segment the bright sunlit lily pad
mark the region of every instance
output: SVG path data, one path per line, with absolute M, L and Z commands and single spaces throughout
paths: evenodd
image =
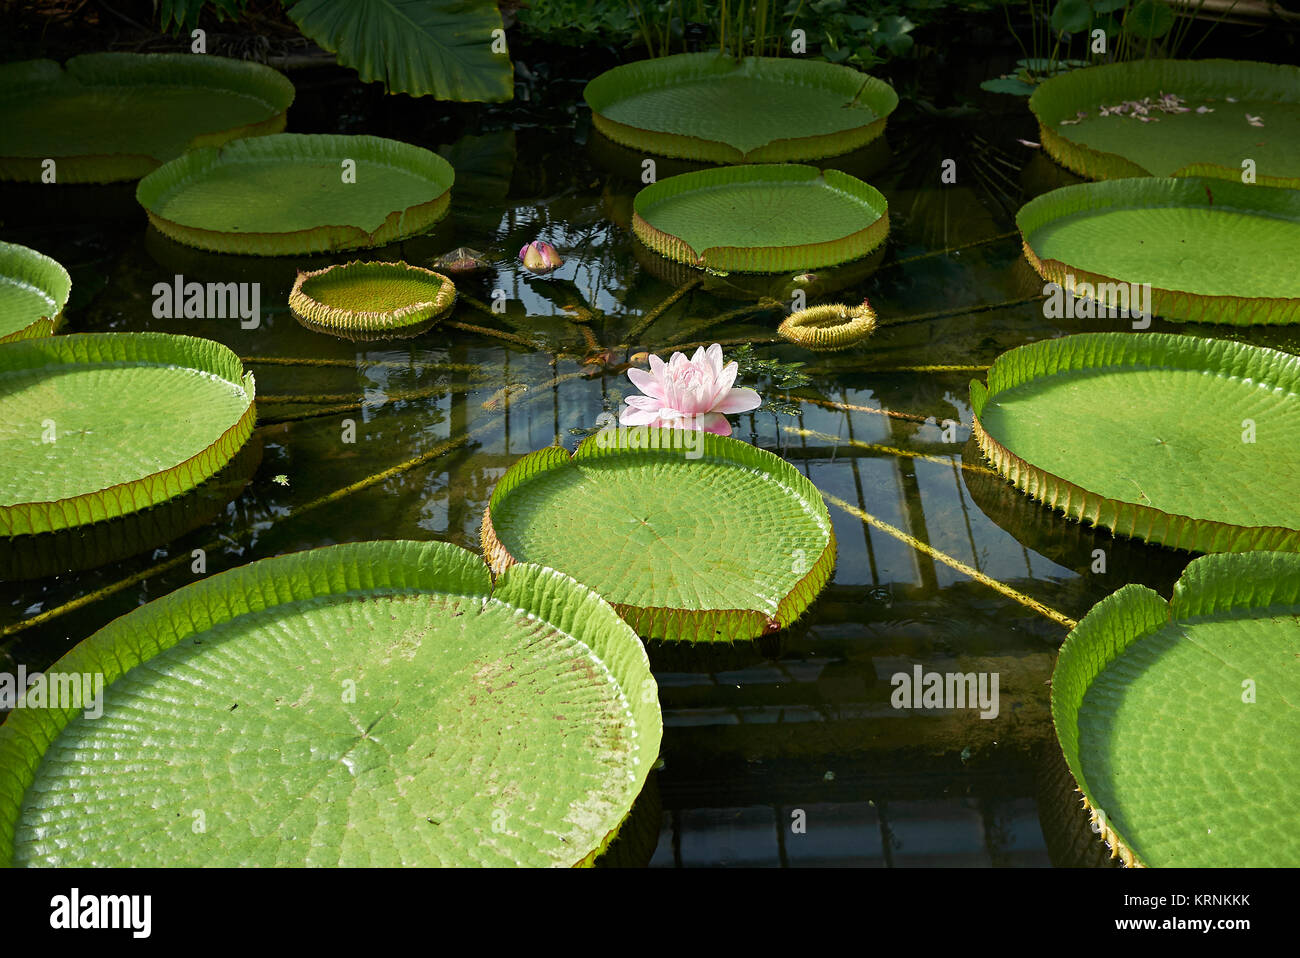
M 260 561 L 188 585 L 116 620 L 73 649 L 51 672 L 104 674 L 102 715 L 90 719 L 78 708 L 16 708 L 0 732 L 0 864 L 52 866 L 569 866 L 590 864 L 624 823 L 657 758 L 662 728 L 656 688 L 642 644 L 605 601 L 564 575 L 532 565 L 512 568 L 494 582 L 479 556 L 448 543 L 391 541 L 344 544 Z
M 371 136 L 281 134 L 237 141 L 224 147 L 195 150 L 155 171 L 140 181 L 136 195 L 156 229 L 183 244 L 219 252 L 282 255 L 376 247 L 423 232 L 447 214 L 454 174 L 450 163 L 431 151 L 394 140 Z
M 1255 549 L 1300 550 L 1300 501 L 1292 478 L 1300 473 L 1300 356 L 1230 341 L 1150 333 L 1095 333 L 1033 343 L 1001 354 L 988 372 L 988 385 L 970 383 L 975 435 L 986 458 L 1021 491 L 1068 516 L 1137 539 L 1191 551 L 1232 552 Z
M 116 52 L 75 55 L 63 67 L 51 60 L 34 60 L 0 65 L 0 129 L 5 130 L 0 152 L 0 179 L 49 182 L 46 160 L 53 160 L 54 183 L 99 183 L 137 179 L 186 151 L 201 146 L 214 146 L 236 138 L 277 133 L 284 129 L 287 111 L 294 98 L 294 87 L 280 72 L 250 61 L 195 54 L 141 54 Z
M 741 60 L 713 53 L 696 53 L 654 58 L 612 68 L 591 81 L 583 92 L 597 129 L 615 143 L 672 157 L 728 163 L 766 163 L 817 159 L 847 153 L 882 135 L 887 117 L 897 107 L 898 96 L 888 84 L 847 67 L 800 58 L 748 57 Z
M 1027 259 L 1044 278 L 1072 291 L 1087 283 L 1096 302 L 1124 306 L 1136 302 L 1133 285 L 1151 284 L 1150 312 L 1167 319 L 1240 325 L 1300 322 L 1300 199 L 1300 191 L 1244 184 L 1209 178 L 1143 178 L 1067 186 L 1038 197 L 1021 209 L 1017 217 Z
M 38 534 L 109 519 L 165 502 L 199 485 L 228 463 L 252 433 L 255 418 L 253 377 L 227 347 L 209 340 L 156 333 L 101 333 L 52 336 L 0 344 L 0 535 Z
M 1175 587 L 1171 603 L 1145 586 L 1130 584 L 1096 604 L 1066 639 L 1052 677 L 1052 711 L 1058 739 L 1073 777 L 1090 807 L 1096 829 L 1128 864 L 1195 868 L 1300 866 L 1300 840 L 1288 796 L 1300 766 L 1300 556 L 1294 553 L 1252 552 L 1201 557 L 1190 564 Z
M 71 279 L 63 266 L 53 259 L 27 247 L 16 244 L 0 242 L 0 343 L 51 334 L 57 330 L 71 290 Z
M 683 174 L 659 181 L 639 191 L 634 202 L 633 231 L 653 251 L 672 260 L 716 271 L 770 273 L 831 266 L 862 258 L 882 244 L 889 230 L 887 203 L 879 191 L 855 177 L 833 169 L 822 171 L 807 165 L 777 164 L 718 168 Z
M 531 453 L 511 466 L 495 487 L 482 525 L 483 555 L 497 574 L 519 561 L 545 564 L 574 576 L 607 599 L 642 637 L 701 642 L 747 640 L 788 627 L 806 610 L 828 582 L 836 559 L 835 539 L 827 508 L 815 486 L 786 460 L 742 442 L 702 431 L 632 427 L 601 431 L 581 444 L 571 458 L 563 448 L 550 447 Z

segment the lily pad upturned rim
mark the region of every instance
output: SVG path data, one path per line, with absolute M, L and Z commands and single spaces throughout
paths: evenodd
M 0 330 L 0 343 L 51 335 L 57 331 L 62 322 L 64 310 L 71 292 L 71 279 L 66 269 L 53 258 L 20 244 L 0 242 L 0 279 L 16 280 L 39 290 L 55 303 L 57 308 L 50 315 L 38 317 L 24 326 L 5 334 Z
M 457 294 L 454 282 L 448 277 L 435 271 L 403 262 L 353 261 L 342 264 L 336 264 L 313 271 L 299 271 L 289 297 L 289 305 L 296 318 L 308 328 L 337 335 L 362 334 L 414 335 L 427 329 L 453 307 Z M 356 310 L 333 306 L 312 296 L 311 288 L 313 280 L 327 275 L 344 272 L 395 276 L 415 274 L 417 278 L 439 283 L 439 287 L 433 299 L 408 305 L 392 310 Z
M 1079 712 L 1090 684 L 1130 647 L 1174 622 L 1219 613 L 1239 613 L 1277 605 L 1300 606 L 1300 556 L 1290 552 L 1252 551 L 1201 556 L 1189 563 L 1174 587 L 1172 599 L 1167 602 L 1158 592 L 1139 584 L 1129 583 L 1094 605 L 1064 640 L 1051 679 L 1051 708 L 1057 739 L 1070 771 L 1101 839 L 1130 867 L 1147 867 L 1133 843 L 1115 828 L 1110 817 L 1098 813 L 1099 797 L 1082 771 L 1079 737 Z
M 444 593 L 495 600 L 533 615 L 587 645 L 622 689 L 637 724 L 635 772 L 604 837 L 593 848 L 573 849 L 573 866 L 589 866 L 616 836 L 657 759 L 662 733 L 662 720 L 655 688 L 644 646 L 604 600 L 570 577 L 537 565 L 520 565 L 494 580 L 477 555 L 453 544 L 439 541 L 385 540 L 339 544 L 260 560 L 196 581 L 119 617 L 67 652 L 49 671 L 65 673 L 103 673 L 105 688 L 127 672 L 198 633 L 253 612 L 326 596 L 363 597 L 368 594 Z M 44 753 L 80 710 L 75 708 L 14 709 L 0 730 L 0 864 L 12 864 L 16 831 L 22 815 L 24 794 L 34 781 Z
M 852 152 L 882 135 L 888 117 L 898 107 L 898 95 L 888 83 L 841 65 L 794 58 L 746 57 L 742 66 L 734 57 L 707 52 L 676 54 L 616 66 L 591 80 L 584 89 L 584 98 L 591 109 L 595 128 L 614 143 L 663 156 L 720 163 L 766 163 L 814 160 Z M 846 103 L 856 98 L 870 107 L 876 118 L 861 127 L 832 133 L 777 139 L 746 152 L 722 139 L 711 139 L 668 131 L 645 129 L 610 119 L 602 113 L 621 98 L 657 86 L 670 86 L 679 81 L 733 73 L 738 69 L 761 70 L 800 86 L 812 85 L 844 93 Z
M 889 231 L 888 202 L 873 186 L 840 171 L 799 164 L 757 164 L 700 170 L 663 179 L 641 189 L 634 199 L 633 232 L 647 247 L 666 258 L 699 268 L 732 272 L 771 273 L 838 265 L 865 257 L 883 243 Z M 656 228 L 646 217 L 653 217 L 652 205 L 665 199 L 714 186 L 744 185 L 758 189 L 790 183 L 802 185 L 820 180 L 826 188 L 847 196 L 877 213 L 877 218 L 858 231 L 826 241 L 785 246 L 713 246 L 697 252 L 682 238 Z
M 368 134 L 279 134 L 237 140 L 223 146 L 195 149 L 161 166 L 138 182 L 136 197 L 154 227 L 164 235 L 183 244 L 211 251 L 271 256 L 337 251 L 380 246 L 424 232 L 448 213 L 455 174 L 451 164 L 435 152 L 404 142 Z M 219 166 L 242 163 L 281 162 L 290 167 L 298 160 L 318 160 L 323 157 L 332 160 L 346 158 L 372 161 L 425 179 L 440 191 L 433 199 L 402 210 L 392 210 L 378 228 L 371 232 L 355 225 L 322 223 L 307 229 L 281 232 L 232 232 L 169 220 L 154 210 L 163 199 L 197 181 Z
M 1224 96 L 1236 89 L 1281 102 L 1300 101 L 1300 67 L 1230 59 L 1176 60 L 1150 59 L 1093 66 L 1054 76 L 1040 83 L 1029 99 L 1029 107 L 1038 119 L 1042 146 L 1047 154 L 1072 171 L 1095 180 L 1150 176 L 1154 173 L 1120 154 L 1097 150 L 1070 139 L 1059 127 L 1060 120 L 1073 118 L 1079 110 L 1091 110 L 1104 103 L 1128 100 L 1141 90 L 1149 96 L 1160 90 L 1184 95 Z M 1194 161 L 1173 172 L 1173 176 L 1200 175 L 1240 181 L 1241 169 Z M 1276 177 L 1260 174 L 1257 184 L 1300 189 L 1300 177 Z
M 988 371 L 988 385 L 972 379 L 970 389 L 974 434 L 984 455 L 1004 478 L 1035 500 L 1070 517 L 1142 541 L 1194 552 L 1237 552 L 1255 550 L 1300 551 L 1300 530 L 1277 526 L 1246 526 L 1168 513 L 1154 507 L 1104 497 L 1022 459 L 986 432 L 979 418 L 989 400 L 1012 387 L 1064 371 L 1131 366 L 1202 371 L 1215 370 L 1225 376 L 1262 383 L 1300 393 L 1300 358 L 1277 350 L 1230 341 L 1162 333 L 1103 332 L 1078 334 L 1019 346 L 998 356 Z
M 230 91 L 262 100 L 269 114 L 262 120 L 227 129 L 198 133 L 188 146 L 192 148 L 215 146 L 234 139 L 278 133 L 285 128 L 287 112 L 295 97 L 294 85 L 284 75 L 262 63 L 204 54 L 99 52 L 75 55 L 62 64 L 46 58 L 0 65 L 0 83 L 7 96 L 36 93 L 53 85 L 72 81 L 92 87 L 193 86 L 212 89 L 218 82 Z M 8 156 L 0 148 L 0 180 L 40 181 L 42 158 L 55 161 L 58 183 L 101 183 L 137 180 L 173 157 L 160 157 L 147 153 L 96 153 L 43 157 Z
M 1069 185 L 1040 195 L 1023 206 L 1015 216 L 1027 261 L 1043 278 L 1071 292 L 1074 287 L 1067 278 L 1093 285 L 1137 282 L 1136 278 L 1124 280 L 1077 268 L 1056 259 L 1040 257 L 1032 246 L 1032 234 L 1050 223 L 1072 215 L 1095 210 L 1184 207 L 1211 210 L 1216 208 L 1300 220 L 1300 190 L 1288 189 L 1197 177 L 1142 177 Z M 1210 295 L 1152 286 L 1150 308 L 1153 313 L 1169 320 L 1239 325 L 1300 323 L 1300 298 Z
M 778 328 L 778 334 L 786 340 L 816 351 L 837 351 L 847 349 L 866 339 L 876 329 L 877 315 L 866 303 L 853 307 L 843 304 L 831 304 L 809 307 L 795 312 L 784 319 Z
M 804 614 L 831 579 L 838 551 L 833 526 L 820 491 L 808 478 L 779 456 L 735 439 L 701 431 L 702 457 L 730 460 L 743 469 L 760 471 L 789 486 L 820 514 L 827 532 L 827 543 L 796 585 L 782 598 L 772 616 L 749 609 L 698 609 L 646 607 L 612 601 L 611 605 L 642 638 L 692 642 L 739 641 L 757 638 L 787 628 Z M 572 454 L 555 445 L 530 452 L 507 469 L 495 486 L 483 516 L 480 538 L 484 559 L 497 576 L 519 562 L 500 541 L 493 526 L 492 513 L 516 489 L 540 473 L 569 467 L 584 460 L 616 456 L 624 452 L 646 452 L 645 447 L 630 445 L 631 432 L 636 431 L 659 452 L 680 458 L 678 430 L 635 427 L 609 430 L 608 437 L 599 433 L 583 441 Z
M 244 390 L 248 402 L 243 414 L 212 443 L 191 458 L 155 473 L 95 491 L 53 501 L 0 504 L 0 536 L 43 533 L 109 519 L 162 503 L 192 489 L 215 474 L 233 458 L 251 435 L 256 418 L 254 375 L 244 371 L 239 357 L 225 345 L 203 338 L 154 332 L 132 333 L 78 333 L 23 340 L 0 345 L 0 374 L 22 369 L 42 369 L 58 365 L 99 364 L 170 366 L 194 369 Z

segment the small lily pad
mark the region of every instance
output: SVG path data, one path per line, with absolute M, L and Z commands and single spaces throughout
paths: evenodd
M 290 309 L 299 322 L 311 329 L 351 339 L 365 339 L 414 336 L 429 329 L 451 309 L 456 297 L 455 285 L 450 279 L 436 272 L 400 262 L 395 263 L 355 261 L 310 272 L 299 272 L 289 298 Z
M 871 306 L 865 303 L 855 307 L 839 304 L 815 306 L 794 312 L 778 326 L 778 334 L 786 340 L 816 351 L 837 351 L 850 348 L 870 336 L 876 326 L 876 315 Z

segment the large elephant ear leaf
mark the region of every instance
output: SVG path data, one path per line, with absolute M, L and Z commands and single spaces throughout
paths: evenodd
M 364 82 L 382 81 L 389 91 L 456 101 L 507 101 L 513 97 L 513 69 L 509 56 L 495 40 L 494 31 L 504 29 L 500 14 L 493 0 L 295 0 L 286 11 L 302 32 L 326 49 L 337 54 L 340 64 L 355 69 Z

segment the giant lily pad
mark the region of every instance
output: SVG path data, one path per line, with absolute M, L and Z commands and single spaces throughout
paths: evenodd
M 182 243 L 220 252 L 284 255 L 379 246 L 421 233 L 447 214 L 454 171 L 438 154 L 409 144 L 373 136 L 279 134 L 234 142 L 224 147 L 196 150 L 171 162 L 141 180 L 136 193 L 152 224 L 162 233 Z
M 662 728 L 655 686 L 641 642 L 602 599 L 566 576 L 532 565 L 512 569 L 494 583 L 478 556 L 445 542 L 358 542 L 268 559 L 199 581 L 121 617 L 79 645 L 50 669 L 51 673 L 104 673 L 103 716 L 91 719 L 75 708 L 17 708 L 0 731 L 0 864 L 136 866 L 411 865 L 586 865 L 603 849 L 628 814 L 657 756 Z
M 1052 677 L 1052 709 L 1057 735 L 1069 767 L 1092 812 L 1098 830 L 1129 865 L 1204 867 L 1300 865 L 1300 841 L 1289 796 L 1300 765 L 1300 554 L 1255 552 L 1201 557 L 1188 566 L 1168 603 L 1147 587 L 1129 584 L 1096 605 L 1066 639 Z
M 1300 67 L 1242 61 L 1220 60 L 1184 61 L 1154 59 L 1102 65 L 1058 75 L 1041 83 L 1028 102 L 1038 119 L 1042 146 L 1052 157 L 1075 172 L 1094 179 L 1195 174 L 1240 180 L 1245 160 L 1252 160 L 1257 184 L 1300 188 Z M 1140 103 L 1145 111 L 1112 109 L 1127 103 Z M 1179 97 L 1163 101 L 1170 111 L 1160 109 L 1161 97 Z
M 0 529 L 3 536 L 49 532 L 124 515 L 175 498 L 218 472 L 247 440 L 255 420 L 253 378 L 228 348 L 210 340 L 156 333 L 71 334 L 0 344 Z
M 0 343 L 51 334 L 57 330 L 71 290 L 71 280 L 66 270 L 56 260 L 21 245 L 0 242 Z
M 1152 333 L 1100 333 L 1075 335 L 1016 348 L 998 357 L 988 372 L 988 386 L 971 382 L 974 433 L 984 454 L 1018 489 L 1073 518 L 1131 537 L 1176 548 L 1207 552 L 1231 552 L 1255 549 L 1300 550 L 1300 501 L 1291 478 L 1300 473 L 1300 357 L 1243 343 Z
M 1114 284 L 1151 284 L 1151 312 L 1169 319 L 1236 324 L 1300 322 L 1300 276 L 1294 266 L 1300 258 L 1300 191 L 1194 178 L 1139 178 L 1064 187 L 1033 199 L 1016 215 L 1029 262 L 1046 279 L 1103 304 L 1123 306 L 1133 304 L 1135 287 Z
M 790 464 L 768 452 L 730 438 L 694 431 L 610 427 L 585 440 L 571 457 L 560 447 L 548 447 L 525 456 L 506 471 L 494 490 L 482 526 L 483 553 L 495 573 L 504 572 L 516 562 L 537 562 L 564 571 L 598 591 L 643 637 L 693 641 L 748 640 L 790 626 L 808 607 L 830 579 L 837 550 L 828 511 L 816 487 Z
M 898 97 L 890 85 L 846 67 L 811 60 L 749 57 L 739 60 L 712 52 L 654 58 L 613 68 L 592 80 L 583 91 L 597 129 L 615 143 L 667 156 L 726 163 L 777 162 L 814 159 L 847 153 L 882 135 L 887 117 L 897 106 Z
M 45 160 L 54 160 L 55 183 L 107 182 L 137 179 L 191 148 L 218 145 L 231 139 L 275 133 L 284 129 L 287 110 L 294 98 L 293 85 L 280 73 L 260 64 L 212 56 L 187 54 L 92 53 L 73 57 L 63 67 L 51 60 L 24 61 L 0 66 L 0 127 L 6 131 L 0 151 L 0 179 L 42 182 Z
M 709 169 L 663 179 L 639 191 L 634 201 L 633 231 L 651 249 L 672 260 L 717 271 L 769 273 L 836 265 L 866 256 L 885 240 L 889 226 L 886 200 L 875 188 L 845 173 L 803 165 L 779 164 Z
M 351 339 L 369 339 L 387 336 L 410 337 L 427 330 L 451 309 L 456 297 L 455 285 L 449 278 L 433 271 L 403 263 L 369 262 L 351 262 L 299 274 L 289 297 L 290 309 L 302 324 L 312 329 Z

